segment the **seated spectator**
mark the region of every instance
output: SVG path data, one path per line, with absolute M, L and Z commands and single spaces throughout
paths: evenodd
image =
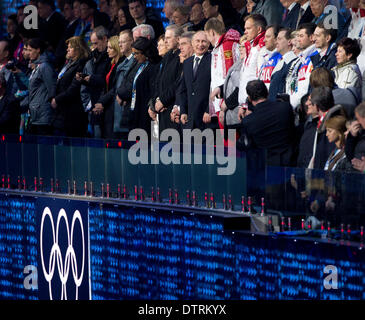
M 350 87 L 361 88 L 362 86 L 362 77 L 359 68 L 357 64 L 357 58 L 360 53 L 360 49 L 359 45 L 357 41 L 349 38 L 343 38 L 338 42 L 336 56 L 337 61 L 338 65 L 332 69 L 335 75 L 335 82 L 339 88 L 346 88 Z
M 150 40 L 154 40 L 155 38 L 155 34 L 154 30 L 152 26 L 147 24 L 142 24 L 137 26 L 132 29 L 134 42 L 135 41 L 140 37 L 142 37 L 146 38 Z
M 322 67 L 326 68 L 330 70 L 337 65 L 336 55 L 337 47 L 335 42 L 337 35 L 337 29 L 326 29 L 321 21 L 317 26 L 315 30 L 313 35 L 314 37 L 314 41 L 315 45 L 318 50 L 319 54 L 312 57 L 312 61 L 314 69 Z
M 189 20 L 191 8 L 187 6 L 181 6 L 177 8 L 176 8 L 173 14 L 172 19 L 175 25 L 179 26 L 180 27 L 184 30 L 184 32 L 188 31 L 188 28 L 192 26 L 192 24 Z
M 350 161 L 346 158 L 345 149 L 344 151 L 345 143 L 345 133 L 347 129 L 346 124 L 347 119 L 343 116 L 339 115 L 330 118 L 326 120 L 324 124 L 326 129 L 326 135 L 329 143 L 335 143 L 335 149 L 331 153 L 325 165 L 324 170 L 333 171 L 351 171 L 352 167 Z
M 332 89 L 334 100 L 335 105 L 342 105 L 348 119 L 354 118 L 354 110 L 357 105 L 361 102 L 361 93 L 359 88 L 349 87 L 344 89 L 339 87 L 335 84 L 333 74 L 327 69 L 323 68 L 319 68 L 312 71 L 310 78 L 310 85 L 312 89 L 324 86 Z
M 190 14 L 190 20 L 192 24 L 193 25 L 188 28 L 189 31 L 195 31 L 204 30 L 204 26 L 207 20 L 204 15 L 203 10 L 201 3 L 198 2 L 192 6 Z
M 29 58 L 34 67 L 29 82 L 29 88 L 28 103 L 30 115 L 30 128 L 29 133 L 39 135 L 52 135 L 52 122 L 54 115 L 54 111 L 50 104 L 56 93 L 56 74 L 49 61 L 47 54 L 45 53 L 46 45 L 41 39 L 31 39 L 28 43 Z
M 119 45 L 119 36 L 112 36 L 108 41 L 107 47 L 107 51 L 108 55 L 111 60 L 111 66 L 106 76 L 106 84 L 104 93 L 96 104 L 93 110 L 93 114 L 101 114 L 103 119 L 102 134 L 102 138 L 113 139 L 114 135 L 113 131 L 114 119 L 114 100 L 101 102 L 100 101 L 103 101 L 103 96 L 111 92 L 115 92 L 114 87 L 116 84 L 116 75 L 118 67 L 122 63 L 125 58 L 121 53 Z
M 51 103 L 52 108 L 55 110 L 52 123 L 55 135 L 59 135 L 73 137 L 85 137 L 87 132 L 87 126 L 88 122 L 87 115 L 83 107 L 80 94 L 81 82 L 76 80 L 76 72 L 82 72 L 86 62 L 89 58 L 89 48 L 82 38 L 78 37 L 72 37 L 66 41 L 67 46 L 66 63 L 58 75 L 56 90 L 56 94 Z
M 157 20 L 152 19 L 146 16 L 146 7 L 145 0 L 129 0 L 128 2 L 130 14 L 134 21 L 134 26 L 138 26 L 144 24 L 150 25 L 154 29 L 155 35 L 155 37 L 158 37 L 164 33 L 164 28 L 162 22 Z
M 7 86 L 4 74 L 0 72 L 0 134 L 19 134 L 20 115 L 20 111 L 19 102 L 15 98 L 13 94 L 7 90 Z

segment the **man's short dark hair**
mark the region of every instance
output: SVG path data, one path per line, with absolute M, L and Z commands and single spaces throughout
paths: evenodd
M 50 6 L 52 10 L 55 10 L 56 7 L 54 1 L 52 0 L 38 0 L 37 3 L 37 4 L 41 3 L 41 4 Z
M 274 25 L 270 25 L 266 27 L 266 31 L 270 29 L 273 29 L 274 35 L 276 39 L 278 35 L 280 30 L 281 30 L 281 26 L 276 24 L 272 24 Z
M 146 6 L 146 4 L 145 0 L 128 0 L 128 4 L 136 2 L 141 2 L 139 3 L 143 6 Z
M 327 112 L 328 110 L 334 106 L 334 98 L 332 93 L 332 89 L 328 87 L 317 87 L 312 90 L 311 96 L 311 100 L 312 104 L 317 106 L 319 110 L 323 112 Z
M 314 33 L 317 26 L 315 23 L 304 23 L 300 25 L 299 25 L 297 29 L 298 31 L 304 29 L 306 30 L 306 34 L 309 36 L 313 35 L 313 33 Z
M 253 81 L 249 81 L 246 87 L 246 89 L 247 93 L 251 100 L 252 101 L 257 101 L 261 99 L 267 99 L 268 95 L 268 90 L 264 82 L 260 80 L 251 80 Z
M 90 8 L 91 8 L 95 10 L 97 9 L 97 5 L 95 1 L 93 0 L 80 0 L 80 6 L 81 4 L 85 4 Z
M 338 32 L 337 33 L 337 29 L 332 29 L 334 28 L 328 29 L 326 28 L 323 21 L 322 21 L 317 24 L 317 27 L 323 30 L 325 35 L 330 35 L 331 39 L 330 43 L 332 43 L 336 41 Z
M 266 29 L 267 25 L 267 22 L 264 16 L 260 14 L 251 14 L 247 16 L 246 16 L 244 20 L 244 22 L 245 22 L 250 19 L 252 19 L 253 20 L 256 27 L 262 27 L 262 29 Z
M 290 28 L 286 27 L 282 27 L 279 29 L 279 33 L 281 32 L 285 32 L 285 36 L 286 40 L 290 40 L 291 39 L 291 35 L 294 30 Z

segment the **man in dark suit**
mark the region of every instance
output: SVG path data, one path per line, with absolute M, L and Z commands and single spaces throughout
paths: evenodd
M 66 26 L 66 21 L 62 15 L 59 12 L 55 11 L 55 5 L 53 0 L 38 0 L 38 12 L 40 17 L 39 26 L 39 37 L 47 43 L 49 49 L 54 53 L 64 33 Z
M 180 100 L 180 119 L 184 129 L 193 129 L 197 128 L 202 130 L 206 129 L 203 120 L 204 115 L 209 115 L 209 100 L 211 76 L 211 55 L 208 51 L 209 46 L 209 42 L 204 31 L 199 31 L 194 36 L 192 40 L 192 44 L 194 52 L 193 56 L 184 61 L 183 68 L 183 80 L 179 91 L 181 95 Z
M 280 0 L 281 4 L 284 6 L 285 10 L 283 17 L 283 20 L 281 24 L 284 28 L 285 27 L 293 29 L 296 29 L 298 17 L 300 9 L 300 5 L 294 0 Z
M 0 133 L 16 134 L 19 133 L 20 117 L 20 109 L 19 104 L 16 100 L 14 96 L 7 88 L 7 84 L 4 73 L 0 71 Z
M 243 119 L 239 126 L 241 130 L 241 135 L 236 146 L 240 149 L 245 150 L 253 147 L 267 150 L 267 164 L 273 166 L 288 166 L 292 165 L 293 149 L 294 123 L 294 114 L 292 108 L 288 102 L 274 102 L 268 100 L 268 91 L 266 86 L 262 80 L 254 80 L 249 82 L 246 88 L 249 102 L 252 106 L 252 110 L 241 108 L 238 115 Z
M 133 27 L 142 24 L 147 24 L 152 26 L 155 32 L 155 38 L 158 39 L 163 33 L 164 35 L 164 28 L 162 22 L 157 20 L 152 19 L 146 16 L 146 5 L 144 0 L 129 0 L 128 2 L 130 15 L 134 20 L 135 25 L 131 26 Z
M 312 21 L 314 18 L 310 5 L 310 1 L 308 0 L 296 0 L 296 1 L 300 6 L 297 23 L 294 29 L 297 29 L 298 26 L 304 23 L 308 23 Z

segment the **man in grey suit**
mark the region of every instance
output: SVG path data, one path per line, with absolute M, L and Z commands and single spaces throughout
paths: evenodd
M 280 2 L 280 0 L 255 0 L 253 1 L 257 4 L 256 5 L 252 13 L 255 13 L 260 14 L 264 16 L 267 22 L 267 25 L 272 25 L 274 24 L 281 25 L 283 15 L 284 11 L 284 8 Z
M 116 93 L 117 89 L 119 88 L 130 69 L 134 67 L 137 63 L 132 53 L 133 35 L 130 30 L 125 30 L 120 33 L 119 38 L 119 46 L 122 54 L 125 58 L 123 62 L 118 65 L 115 78 L 116 84 L 113 89 L 109 91 L 99 99 L 99 103 L 96 104 L 95 107 L 102 107 L 111 103 L 113 104 L 114 111 L 113 124 L 113 134 L 115 139 L 127 139 L 129 130 L 128 126 L 124 125 L 123 116 L 126 116 L 123 110 L 123 103 L 119 99 Z

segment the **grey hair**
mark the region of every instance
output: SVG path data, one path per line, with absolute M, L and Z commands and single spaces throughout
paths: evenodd
M 95 28 L 94 28 L 92 32 L 93 33 L 94 33 L 99 40 L 105 39 L 103 38 L 106 37 L 108 38 L 109 34 L 108 30 L 103 26 L 99 26 Z
M 170 25 L 166 27 L 165 32 L 168 30 L 170 30 L 174 32 L 175 37 L 179 37 L 184 33 L 184 29 L 182 27 L 175 25 Z
M 360 103 L 355 109 L 355 112 L 358 113 L 358 114 L 361 118 L 365 118 L 365 102 Z
M 189 32 L 185 32 L 180 36 L 180 40 L 182 38 L 186 38 L 190 40 L 191 42 L 193 38 L 193 37 L 195 34 L 195 32 L 191 31 L 187 31 Z
M 149 35 L 151 39 L 155 39 L 155 32 L 152 26 L 147 24 L 140 24 L 132 29 L 133 34 L 136 31 L 140 30 L 141 34 L 141 36 L 147 38 Z
M 179 7 L 184 5 L 184 4 L 183 0 L 166 0 L 166 2 L 169 2 L 172 9 L 173 10 L 174 10 Z

